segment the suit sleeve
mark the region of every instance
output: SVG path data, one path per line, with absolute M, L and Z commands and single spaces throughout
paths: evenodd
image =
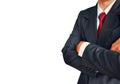
M 88 62 L 96 66 L 98 70 L 102 73 L 114 78 L 120 79 L 120 54 L 106 49 L 96 45 L 92 44 L 91 44 L 87 46 L 83 54 L 83 55 L 82 59 L 85 60 L 90 61 Z
M 77 19 L 73 30 L 65 45 L 62 50 L 63 56 L 65 63 L 77 69 L 83 73 L 90 75 L 95 75 L 96 74 L 95 69 L 97 68 L 91 68 L 94 66 L 89 64 L 91 63 L 87 63 L 87 61 L 85 61 L 83 62 L 81 57 L 77 55 L 79 54 L 76 52 L 76 46 L 78 43 L 79 42 L 82 40 L 83 40 L 82 37 L 82 31 L 83 33 L 82 28 L 82 20 L 81 22 L 82 18 L 82 13 L 81 11 Z

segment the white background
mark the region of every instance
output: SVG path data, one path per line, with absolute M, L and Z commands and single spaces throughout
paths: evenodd
M 98 0 L 0 0 L 0 84 L 77 84 L 78 78 L 81 72 L 69 66 L 64 63 L 63 58 L 61 51 L 73 28 L 76 18 L 77 20 L 78 13 L 82 10 L 95 5 L 97 1 Z

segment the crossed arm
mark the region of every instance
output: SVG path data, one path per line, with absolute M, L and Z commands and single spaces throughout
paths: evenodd
M 96 44 L 91 44 L 87 46 L 85 50 L 82 58 L 88 61 L 97 67 L 98 71 L 100 71 L 100 72 L 109 76 L 112 77 L 119 79 L 120 79 L 120 53 L 119 55 L 120 51 L 120 38 L 116 40 L 112 45 L 110 50 L 108 50 L 99 46 L 95 45 Z M 81 45 L 85 42 L 84 41 L 80 41 L 77 45 L 76 47 L 76 51 L 79 52 L 80 50 Z
M 116 40 L 112 45 L 110 50 L 113 51 L 118 52 L 116 53 L 120 53 L 120 38 Z M 81 46 L 85 41 L 81 41 L 77 44 L 76 49 L 76 51 L 79 53 Z

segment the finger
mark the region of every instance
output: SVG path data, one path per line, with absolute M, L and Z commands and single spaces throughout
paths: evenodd
M 112 45 L 113 46 L 117 45 L 115 44 L 120 44 L 120 38 L 116 40 Z
M 120 44 L 120 37 L 118 40 L 117 38 L 116 44 Z
M 79 52 L 80 46 L 80 42 L 79 42 L 76 47 L 76 51 Z

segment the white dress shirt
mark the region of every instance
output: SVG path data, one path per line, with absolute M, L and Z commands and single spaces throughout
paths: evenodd
M 104 10 L 103 11 L 100 7 L 98 3 L 97 8 L 97 28 L 98 30 L 99 22 L 99 18 L 98 18 L 101 13 L 104 12 L 106 13 L 106 16 L 114 4 L 116 0 L 115 0 Z M 78 55 L 82 57 L 83 54 L 85 49 L 90 43 L 89 42 L 85 42 L 81 45 Z

